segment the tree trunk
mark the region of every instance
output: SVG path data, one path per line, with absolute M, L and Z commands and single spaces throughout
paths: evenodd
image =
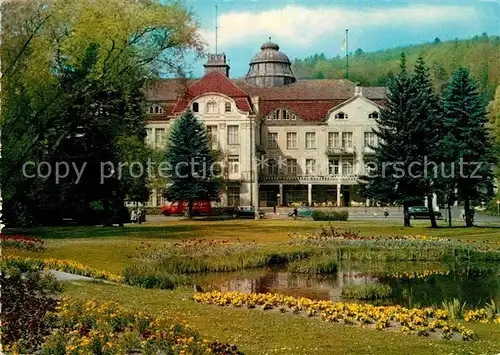
M 118 223 L 119 227 L 124 227 L 124 215 L 125 211 L 124 204 L 124 200 L 123 196 L 120 190 L 118 200 L 119 205 L 118 208 Z
M 188 203 L 188 219 L 192 219 L 193 213 L 192 214 L 193 210 L 193 200 L 189 200 Z
M 409 204 L 406 201 L 403 206 L 404 208 L 404 226 L 407 227 L 411 227 L 410 219 L 408 213 Z
M 473 226 L 472 213 L 470 203 L 470 199 L 468 198 L 467 197 L 464 201 L 465 219 L 465 227 L 471 227 Z
M 434 196 L 430 195 L 426 197 L 428 198 L 427 199 L 429 212 L 431 225 L 431 228 L 436 228 L 438 227 L 435 216 L 434 211 L 433 201 L 433 197 Z
M 448 207 L 447 205 L 448 213 L 448 225 L 451 229 L 452 225 L 452 221 L 451 206 L 451 202 L 452 201 L 448 200 Z
M 112 226 L 112 224 L 110 221 L 110 209 L 109 200 L 108 198 L 104 198 L 103 203 L 104 217 L 103 226 Z

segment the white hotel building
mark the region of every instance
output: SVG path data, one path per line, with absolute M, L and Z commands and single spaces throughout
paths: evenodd
M 261 207 L 299 203 L 324 206 L 347 206 L 367 203 L 358 194 L 358 176 L 364 172 L 365 165 L 373 153 L 369 147 L 377 144 L 375 135 L 372 131 L 376 124 L 375 119 L 385 101 L 386 87 L 361 87 L 348 80 L 296 80 L 292 72 L 289 58 L 279 50 L 279 45 L 267 41 L 251 61 L 248 73 L 244 79 L 229 79 L 229 67 L 224 54 L 210 55 L 202 79 L 165 79 L 158 82 L 148 91 L 148 98 L 151 103 L 149 119 L 147 123 L 147 142 L 158 149 L 164 149 L 170 125 L 187 109 L 191 109 L 206 126 L 214 147 L 222 152 L 226 187 L 221 197 L 221 205 L 257 205 Z M 147 205 L 156 207 L 164 202 L 160 191 L 154 191 Z

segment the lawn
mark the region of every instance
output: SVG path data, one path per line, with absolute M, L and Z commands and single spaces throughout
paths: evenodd
M 114 273 L 120 273 L 144 248 L 153 249 L 168 248 L 171 244 L 183 239 L 195 238 L 240 240 L 250 242 L 254 241 L 260 244 L 274 244 L 286 241 L 292 233 L 305 233 L 317 231 L 326 222 L 316 222 L 309 220 L 243 220 L 209 221 L 197 220 L 193 221 L 171 221 L 152 224 L 130 225 L 123 228 L 115 227 L 76 227 L 38 228 L 6 231 L 10 233 L 15 233 L 44 238 L 46 249 L 43 253 L 17 251 L 8 253 L 24 256 L 73 260 L 92 267 Z M 473 240 L 477 242 L 495 244 L 500 242 L 500 228 L 463 228 L 459 227 L 432 229 L 428 227 L 428 222 L 417 221 L 412 228 L 403 228 L 400 223 L 389 221 L 378 222 L 360 221 L 349 221 L 347 222 L 331 222 L 336 226 L 358 230 L 364 235 L 378 236 L 413 235 L 427 235 L 462 240 Z
M 100 283 L 73 282 L 66 285 L 65 296 L 91 298 L 102 301 L 115 300 L 125 307 L 157 313 L 167 312 L 172 319 L 186 321 L 191 324 L 205 337 L 235 344 L 246 354 L 447 354 L 500 353 L 500 326 L 493 324 L 467 324 L 479 337 L 478 341 L 468 342 L 440 340 L 388 331 L 379 331 L 335 324 L 278 312 L 214 306 L 199 304 L 192 300 L 193 290 L 181 286 L 172 291 L 148 289 Z M 45 252 L 34 252 L 7 250 L 2 253 L 29 257 L 73 260 L 94 268 L 118 274 L 133 263 L 142 252 L 171 248 L 173 244 L 185 239 L 230 240 L 256 243 L 268 249 L 277 249 L 294 233 L 308 233 L 318 231 L 325 222 L 280 220 L 171 221 L 122 227 L 81 227 L 38 228 L 6 231 L 10 234 L 14 233 L 43 238 L 46 248 Z M 399 222 L 385 221 L 377 222 L 350 221 L 331 223 L 336 226 L 360 231 L 361 235 L 371 236 L 422 235 L 446 238 L 491 245 L 499 248 L 500 228 L 448 228 L 430 229 L 425 221 L 416 222 L 412 228 L 401 227 Z
M 480 340 L 471 342 L 437 340 L 389 331 L 379 331 L 329 323 L 316 319 L 309 319 L 289 314 L 253 309 L 219 307 L 199 304 L 190 299 L 193 292 L 187 289 L 177 289 L 173 291 L 151 290 L 94 283 L 71 283 L 64 292 L 67 296 L 117 301 L 125 307 L 157 313 L 165 312 L 174 320 L 184 320 L 197 328 L 203 336 L 225 342 L 234 343 L 246 354 L 358 354 L 469 354 L 473 353 L 492 354 L 500 352 L 500 326 L 492 324 L 466 324 L 479 336 Z

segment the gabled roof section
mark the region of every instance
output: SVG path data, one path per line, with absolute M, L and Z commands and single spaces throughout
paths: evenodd
M 347 100 L 355 94 L 356 84 L 348 80 L 340 79 L 323 79 L 319 80 L 299 80 L 294 83 L 283 86 L 270 88 L 259 87 L 251 85 L 243 80 L 234 80 L 235 84 L 251 96 L 259 96 L 261 100 Z
M 247 112 L 251 112 L 251 108 L 250 99 L 247 93 L 240 88 L 222 73 L 218 72 L 211 72 L 204 76 L 204 77 L 188 86 L 180 100 L 178 100 L 173 112 L 178 113 L 185 111 L 190 101 L 196 97 L 208 93 L 216 93 L 225 95 L 232 98 L 236 103 L 237 109 Z
M 328 100 L 300 101 L 296 100 L 280 101 L 274 100 L 272 101 L 267 100 L 259 102 L 260 115 L 263 117 L 268 115 L 277 109 L 288 109 L 297 115 L 299 119 L 306 121 L 322 121 L 326 116 L 330 109 L 341 104 L 344 100 Z
M 364 96 L 358 95 L 356 95 L 334 107 L 330 108 L 332 109 L 328 111 L 330 112 L 341 108 L 347 105 L 352 102 L 357 101 L 355 100 L 360 99 L 368 103 L 378 107 L 381 108 L 383 106 L 378 103 L 382 100 L 371 100 Z

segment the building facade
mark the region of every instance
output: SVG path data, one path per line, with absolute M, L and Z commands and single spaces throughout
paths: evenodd
M 367 203 L 358 193 L 358 176 L 364 173 L 377 142 L 373 129 L 386 96 L 386 87 L 361 87 L 348 80 L 297 80 L 293 75 L 290 61 L 274 42 L 266 42 L 250 62 L 248 73 L 244 79 L 229 79 L 229 67 L 224 54 L 209 55 L 205 68 L 205 75 L 200 79 L 166 79 L 158 81 L 149 91 L 150 117 L 147 123 L 147 143 L 158 149 L 164 149 L 170 125 L 184 112 L 189 109 L 205 124 L 212 145 L 220 154 L 226 187 L 221 196 L 221 204 L 230 206 L 243 205 L 263 206 L 308 204 L 314 206 L 340 206 L 361 205 Z M 160 191 L 154 191 L 149 202 L 149 206 L 157 206 L 163 203 Z

